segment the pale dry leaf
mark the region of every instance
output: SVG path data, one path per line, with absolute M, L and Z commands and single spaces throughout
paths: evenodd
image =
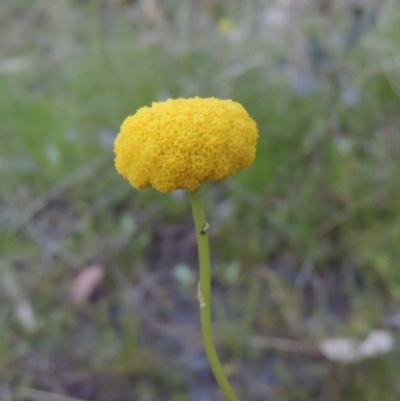
M 354 363 L 362 360 L 368 358 L 388 353 L 395 347 L 393 335 L 389 332 L 384 330 L 375 330 L 370 333 L 364 341 L 352 338 L 345 338 L 345 337 L 326 339 L 321 342 L 319 346 L 322 353 L 327 359 L 334 361 L 346 363 Z
M 33 332 L 36 330 L 37 326 L 35 315 L 32 307 L 28 299 L 25 295 L 23 289 L 21 288 L 13 271 L 6 266 L 0 266 L 2 271 L 2 275 L 1 276 L 5 293 L 12 300 L 14 304 L 14 309 L 15 313 L 14 316 L 16 320 L 21 326 L 25 330 L 28 332 Z
M 105 271 L 104 267 L 100 265 L 90 265 L 81 271 L 75 279 L 72 284 L 70 293 L 72 301 L 77 304 L 81 304 L 87 302 L 90 297 L 98 287 L 103 280 L 104 279 Z
M 26 300 L 22 300 L 22 301 L 18 303 L 16 310 L 16 315 L 17 319 L 22 326 L 23 326 L 25 330 L 31 332 L 35 331 L 37 326 L 36 321 L 33 310 L 31 306 Z
M 358 351 L 359 342 L 355 339 L 342 337 L 337 338 L 332 338 L 323 340 L 320 344 L 320 349 L 323 355 L 328 359 L 333 361 L 337 361 L 346 363 L 357 362 L 360 358 Z
M 385 330 L 375 330 L 370 333 L 366 340 L 361 343 L 360 348 L 360 353 L 365 357 L 371 357 L 377 355 L 384 354 L 390 352 L 394 347 L 394 340 L 393 335 L 389 332 Z
M 30 58 L 26 57 L 11 57 L 13 58 L 9 58 L 0 60 L 0 74 L 16 74 L 28 71 L 33 67 L 33 62 Z

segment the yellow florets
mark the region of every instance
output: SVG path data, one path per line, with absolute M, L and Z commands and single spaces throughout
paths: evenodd
M 217 25 L 218 30 L 222 33 L 229 33 L 234 27 L 234 23 L 232 19 L 228 18 L 224 17 L 226 18 L 220 18 L 222 19 L 218 20 Z
M 255 157 L 255 148 L 258 136 L 256 124 L 240 104 L 232 101 L 213 98 L 196 98 L 187 99 L 170 99 L 164 102 L 154 102 L 151 107 L 143 107 L 124 121 L 114 144 L 115 157 L 115 165 L 118 172 L 138 189 L 153 187 L 162 192 L 170 192 L 177 189 L 195 190 L 205 181 L 223 179 L 250 165 Z

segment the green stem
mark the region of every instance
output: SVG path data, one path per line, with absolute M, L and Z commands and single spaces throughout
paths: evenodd
M 201 328 L 204 347 L 212 371 L 221 390 L 229 401 L 238 401 L 238 399 L 229 383 L 219 360 L 215 347 L 212 335 L 211 318 L 211 283 L 210 260 L 209 248 L 207 235 L 204 231 L 207 226 L 200 190 L 189 192 L 193 213 L 195 225 L 198 250 L 200 273 L 200 280 L 198 290 L 198 296 L 200 307 L 200 312 Z

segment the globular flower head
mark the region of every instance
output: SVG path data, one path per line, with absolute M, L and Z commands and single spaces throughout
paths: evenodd
M 151 107 L 143 107 L 132 116 L 125 118 L 114 144 L 116 170 L 137 189 L 153 187 L 162 192 L 170 192 L 177 189 L 195 190 L 205 181 L 223 179 L 250 165 L 255 157 L 256 144 L 258 136 L 256 124 L 240 104 L 230 100 L 222 100 L 214 98 L 194 98 L 186 99 L 170 99 L 164 102 L 154 102 Z

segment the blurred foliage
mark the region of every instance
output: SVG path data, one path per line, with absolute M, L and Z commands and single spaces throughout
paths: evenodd
M 138 108 L 169 97 L 208 96 L 231 98 L 244 104 L 258 124 L 260 133 L 257 159 L 254 165 L 230 180 L 205 186 L 215 268 L 215 329 L 226 368 L 243 400 L 395 400 L 399 399 L 397 352 L 346 367 L 305 352 L 253 347 L 248 340 L 255 334 L 315 343 L 328 336 L 343 334 L 362 336 L 397 315 L 400 297 L 400 188 L 398 184 L 400 169 L 400 63 L 400 14 L 396 1 L 253 1 L 59 0 L 2 0 L 0 7 L 0 187 L 0 327 L 0 400 L 33 399 L 27 388 L 98 401 L 219 399 L 204 358 L 197 326 L 196 276 L 196 252 L 186 194 L 161 195 L 151 190 L 139 193 L 128 186 L 113 169 L 112 143 L 122 120 Z M 106 279 L 85 306 L 71 303 L 69 289 L 78 272 L 94 262 L 106 266 Z M 7 289 L 7 275 L 12 274 L 17 290 Z M 35 320 L 34 330 L 27 322 L 26 305 Z M 221 19 L 230 22 L 230 29 L 221 29 Z

